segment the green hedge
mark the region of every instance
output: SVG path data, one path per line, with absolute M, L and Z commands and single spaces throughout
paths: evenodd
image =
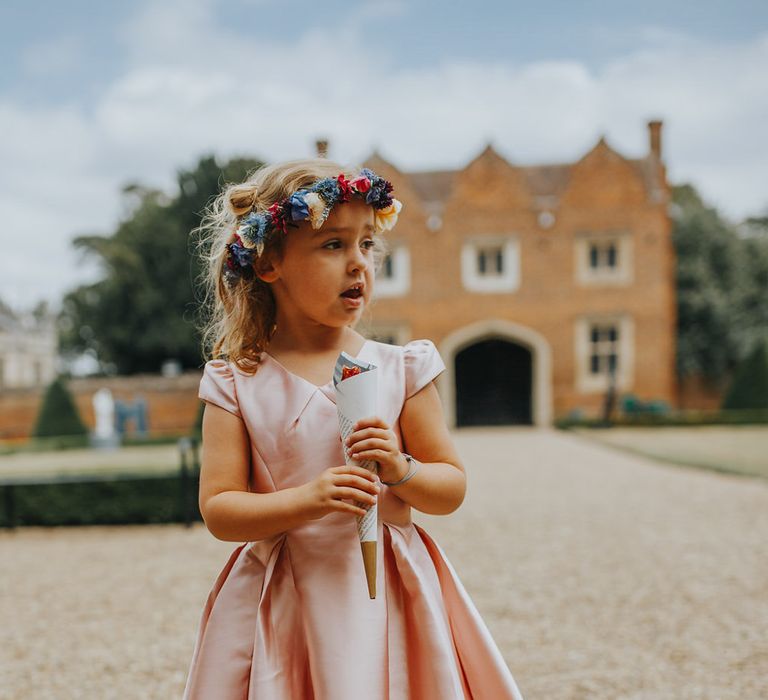
M 768 410 L 734 410 L 714 412 L 683 411 L 664 414 L 647 413 L 619 416 L 611 420 L 610 425 L 615 426 L 680 426 L 768 424 Z M 606 427 L 601 418 L 585 418 L 565 416 L 557 419 L 555 423 L 556 427 L 563 429 L 574 427 Z
M 81 418 L 72 396 L 63 377 L 59 375 L 54 381 L 50 383 L 46 390 L 33 432 L 33 436 L 40 438 L 55 436 L 87 436 L 88 431 Z
M 97 482 L 20 485 L 13 486 L 15 519 L 16 525 L 52 526 L 67 525 L 137 524 L 183 522 L 185 518 L 185 508 L 182 498 L 181 482 L 178 475 L 168 477 Z M 198 475 L 190 475 L 188 482 L 188 501 L 192 520 L 202 520 L 198 507 Z M 6 509 L 5 486 L 0 486 L 0 526 L 5 527 L 9 524 Z
M 764 339 L 755 345 L 752 351 L 736 369 L 731 385 L 723 401 L 722 409 L 747 409 L 768 411 L 768 344 Z

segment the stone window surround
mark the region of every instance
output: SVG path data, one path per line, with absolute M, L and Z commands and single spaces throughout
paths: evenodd
M 600 233 L 591 232 L 577 233 L 575 237 L 575 244 L 574 248 L 575 262 L 574 268 L 577 283 L 584 286 L 616 285 L 621 286 L 630 285 L 633 281 L 633 270 L 634 266 L 633 255 L 633 238 L 631 233 L 626 231 L 609 231 Z M 611 241 L 616 243 L 617 257 L 617 265 L 614 269 L 609 267 L 595 269 L 590 266 L 590 244 L 594 242 L 604 244 Z
M 374 297 L 388 298 L 406 295 L 410 289 L 410 252 L 406 244 L 400 243 L 393 243 L 388 254 L 391 258 L 392 269 L 393 273 L 392 277 L 383 277 L 384 263 L 376 277 L 374 288 Z
M 472 292 L 487 293 L 512 292 L 518 289 L 520 285 L 520 251 L 519 236 L 511 234 L 504 235 L 483 235 L 468 237 L 462 245 L 461 256 L 462 281 L 465 289 Z M 477 269 L 477 254 L 479 249 L 501 246 L 503 251 L 503 273 L 499 275 L 481 275 Z
M 596 323 L 615 323 L 618 329 L 616 391 L 627 391 L 632 388 L 634 375 L 634 319 L 627 313 L 618 312 L 599 314 L 586 314 L 577 318 L 574 325 L 575 341 L 575 387 L 578 392 L 585 394 L 607 392 L 610 378 L 606 372 L 596 375 L 591 373 L 590 362 L 591 342 L 590 337 L 592 325 Z

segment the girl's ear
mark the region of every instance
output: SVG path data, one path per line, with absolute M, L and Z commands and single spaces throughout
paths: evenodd
M 271 283 L 275 281 L 279 278 L 279 272 L 276 268 L 271 257 L 265 255 L 258 258 L 255 263 L 255 275 L 264 282 Z

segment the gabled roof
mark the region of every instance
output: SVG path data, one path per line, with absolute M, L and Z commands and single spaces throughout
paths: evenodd
M 449 196 L 454 184 L 458 170 L 435 170 L 431 171 L 414 172 L 406 174 L 410 184 L 424 202 L 444 202 Z
M 628 159 L 609 145 L 604 136 L 601 136 L 593 147 L 574 163 L 564 163 L 533 165 L 514 165 L 501 155 L 490 143 L 474 158 L 464 168 L 452 170 L 435 170 L 408 172 L 402 174 L 425 204 L 442 204 L 449 198 L 458 175 L 472 164 L 482 159 L 499 159 L 511 168 L 520 172 L 529 186 L 532 195 L 537 198 L 559 198 L 568 185 L 574 165 L 601 150 L 614 154 L 630 165 L 637 173 L 649 192 L 654 192 L 660 185 L 656 165 L 651 158 Z M 375 152 L 366 162 L 374 163 L 379 162 L 396 170 L 398 169 Z

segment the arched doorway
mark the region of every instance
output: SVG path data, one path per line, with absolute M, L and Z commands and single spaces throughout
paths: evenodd
M 499 338 L 488 338 L 463 348 L 455 356 L 456 426 L 488 425 L 533 424 L 532 407 L 532 382 L 533 372 L 532 353 L 527 347 Z

